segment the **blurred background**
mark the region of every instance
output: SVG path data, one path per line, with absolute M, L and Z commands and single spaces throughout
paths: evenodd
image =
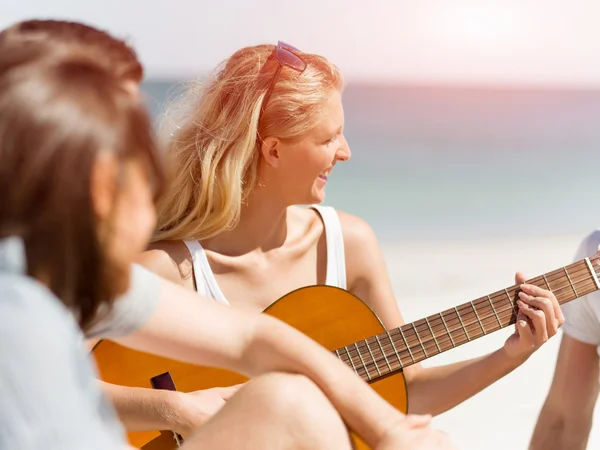
M 296 2 L 266 0 L 205 2 L 186 0 L 97 0 L 0 0 L 0 28 L 26 18 L 56 18 L 82 21 L 124 37 L 136 48 L 147 71 L 143 87 L 152 113 L 158 118 L 168 92 L 187 80 L 201 78 L 239 47 L 283 40 L 304 51 L 325 55 L 340 67 L 348 79 L 345 93 L 346 135 L 352 150 L 352 161 L 337 166 L 329 181 L 326 203 L 367 219 L 379 236 L 398 301 L 408 322 L 512 285 L 517 269 L 532 277 L 569 263 L 581 239 L 600 226 L 600 206 L 596 173 L 600 158 L 600 29 L 597 25 L 600 3 L 592 0 L 399 0 L 367 2 L 354 0 L 307 0 Z M 525 449 L 552 377 L 560 335 L 537 352 L 525 365 L 479 395 L 434 420 L 436 426 L 449 432 L 462 449 Z M 476 356 L 499 348 L 512 331 L 507 329 L 426 361 L 425 365 L 440 364 Z M 588 448 L 600 448 L 600 420 L 596 419 Z

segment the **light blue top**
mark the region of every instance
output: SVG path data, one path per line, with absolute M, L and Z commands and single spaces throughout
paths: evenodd
M 27 275 L 24 247 L 19 237 L 0 239 L 0 450 L 112 450 L 126 448 L 127 443 L 124 431 L 112 406 L 104 396 L 97 383 L 95 367 L 87 352 L 83 335 L 72 314 L 50 290 Z M 114 311 L 97 325 L 93 334 L 97 336 L 115 336 L 128 334 L 142 326 L 156 308 L 160 289 L 160 278 L 136 265 L 132 273 L 132 285 L 128 294 L 117 300 Z

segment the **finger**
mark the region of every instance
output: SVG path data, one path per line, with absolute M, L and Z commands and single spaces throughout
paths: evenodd
M 561 309 L 559 305 L 558 311 L 556 313 L 556 317 L 558 325 L 558 327 L 561 327 L 565 322 L 565 317 L 563 313 L 562 308 Z
M 540 345 L 548 340 L 548 336 L 547 332 L 545 315 L 543 311 L 539 309 L 535 309 L 520 300 L 517 301 L 520 309 L 520 312 L 526 316 L 531 321 L 531 325 L 528 324 L 528 328 L 533 328 L 534 342 L 536 345 Z
M 558 303 L 554 295 L 550 290 L 544 289 L 538 286 L 531 284 L 524 283 L 519 286 L 520 290 L 530 295 L 538 297 L 544 297 L 549 299 L 557 303 Z
M 518 285 L 522 284 L 526 282 L 526 278 L 524 274 L 521 272 L 517 272 L 515 275 L 515 283 Z
M 539 297 L 548 298 L 552 305 L 554 310 L 554 316 L 557 318 L 559 326 L 563 324 L 565 319 L 559 303 L 554 293 L 549 290 L 544 289 L 534 285 L 528 284 L 524 284 L 520 286 L 521 290 L 526 293 L 535 297 Z
M 560 312 L 560 307 L 555 308 L 550 299 L 543 297 L 535 297 L 520 291 L 518 295 L 522 301 L 531 306 L 544 312 L 547 331 L 549 336 L 555 335 L 560 324 L 556 316 L 557 310 Z
M 519 311 L 515 325 L 515 329 L 519 336 L 520 340 L 529 344 L 534 345 L 535 340 L 531 326 L 526 315 Z
M 518 295 L 519 299 L 528 305 L 541 310 L 549 317 L 554 318 L 555 316 L 555 310 L 551 300 L 545 297 L 538 297 L 527 294 L 524 292 L 519 292 Z

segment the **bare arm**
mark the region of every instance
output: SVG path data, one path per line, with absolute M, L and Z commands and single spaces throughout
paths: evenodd
M 411 401 L 409 403 L 411 413 L 437 415 L 450 409 L 476 394 L 512 371 L 526 360 L 531 353 L 527 351 L 514 355 L 515 342 L 510 342 L 511 352 L 507 352 L 506 346 L 485 356 L 438 367 L 424 368 L 419 364 L 407 367 L 404 372 Z M 370 226 L 361 219 L 339 212 L 344 232 L 349 289 L 375 311 L 388 329 L 400 326 L 405 323 L 396 303 L 385 263 L 376 237 Z M 560 317 L 555 317 L 551 307 L 547 319 L 552 323 L 547 328 L 547 334 L 533 337 L 531 352 L 552 335 L 564 320 L 556 302 L 555 306 Z M 546 327 L 538 316 L 535 321 Z M 521 330 L 524 336 L 528 333 L 528 328 Z M 523 348 L 527 347 L 524 342 L 518 345 Z
M 560 450 L 564 449 L 585 450 L 587 443 L 592 422 L 593 411 L 597 400 L 599 389 L 599 358 L 597 352 L 596 345 L 584 343 L 565 334 L 562 339 L 553 380 L 549 392 L 538 419 L 529 448 L 533 450 Z
M 101 388 L 114 405 L 122 423 L 129 432 L 160 430 L 166 429 L 175 431 L 181 434 L 187 434 L 202 421 L 191 421 L 179 403 L 183 400 L 179 392 L 122 386 L 109 383 L 99 380 Z M 86 344 L 91 351 L 100 339 L 89 339 Z
M 113 403 L 121 421 L 129 432 L 160 430 L 172 430 L 185 437 L 189 436 L 197 427 L 203 424 L 218 411 L 239 387 L 219 387 L 188 393 L 137 387 L 120 386 L 101 381 L 101 387 Z M 153 244 L 150 249 L 138 257 L 138 263 L 165 279 L 188 288 L 190 292 L 187 296 L 199 302 L 212 300 L 202 298 L 194 293 L 191 281 L 192 269 L 185 257 L 190 255 L 182 242 L 165 242 Z M 97 340 L 88 342 L 90 349 Z
M 137 431 L 172 430 L 185 437 L 189 436 L 195 429 L 207 421 L 224 406 L 226 401 L 233 396 L 242 385 L 219 387 L 186 393 L 177 391 L 160 390 L 138 387 L 119 386 L 101 381 L 101 387 L 114 404 L 121 421 L 129 432 Z
M 140 330 L 125 338 L 117 340 L 122 344 L 138 350 L 146 351 L 191 363 L 221 367 L 242 373 L 250 377 L 274 371 L 297 373 L 305 375 L 321 388 L 345 421 L 367 442 L 374 447 L 390 428 L 403 420 L 404 416 L 381 398 L 346 366 L 325 349 L 294 329 L 267 315 L 250 315 L 208 300 L 201 301 L 196 294 L 165 280 L 162 286 L 159 305 L 151 318 Z
M 189 408 L 190 404 L 180 392 L 136 387 L 122 386 L 100 381 L 101 388 L 113 404 L 121 421 L 128 432 L 161 430 L 172 430 L 182 435 L 187 436 L 198 426 L 208 418 L 194 413 L 206 406 L 202 401 L 193 408 Z M 178 268 L 167 252 L 160 249 L 152 248 L 140 255 L 138 259 L 139 264 L 156 273 L 167 280 L 181 283 Z M 88 340 L 88 345 L 91 349 L 100 339 Z M 175 242 L 167 244 L 175 247 Z
M 185 420 L 184 416 L 179 418 L 179 411 L 177 403 L 178 395 L 171 391 L 156 390 L 143 388 L 120 386 L 101 381 L 101 386 L 106 395 L 110 398 L 114 405 L 121 421 L 128 431 L 145 431 L 169 429 L 179 432 Z

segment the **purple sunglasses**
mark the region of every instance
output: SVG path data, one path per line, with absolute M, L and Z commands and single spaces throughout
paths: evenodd
M 266 107 L 273 91 L 274 87 L 278 80 L 281 71 L 284 66 L 287 66 L 301 73 L 306 69 L 307 63 L 300 57 L 293 52 L 301 52 L 298 49 L 279 40 L 274 53 L 279 63 L 278 67 L 274 75 L 270 85 L 262 103 L 261 110 L 261 115 Z

